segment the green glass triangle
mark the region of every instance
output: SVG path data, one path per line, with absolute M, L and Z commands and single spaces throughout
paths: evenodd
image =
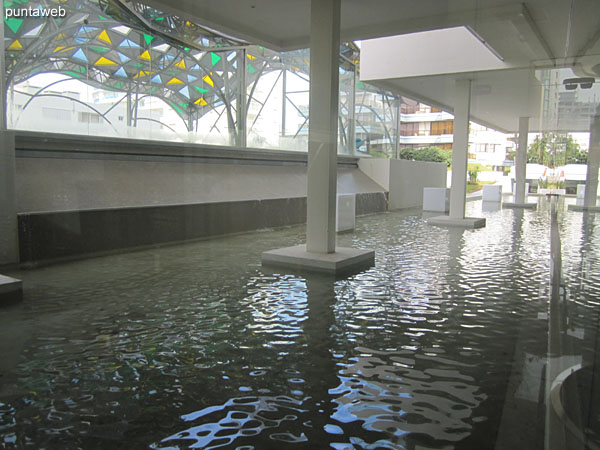
M 150 43 L 156 38 L 152 36 L 147 34 L 144 34 L 144 38 L 147 45 L 148 45 L 152 44 Z
M 16 34 L 20 28 L 23 22 L 23 20 L 22 19 L 12 18 L 5 18 L 5 22 L 10 29 Z
M 87 70 L 83 67 L 80 67 L 73 70 L 76 72 L 81 73 L 85 73 L 86 71 Z
M 109 50 L 109 49 L 105 47 L 95 46 L 90 46 L 89 48 L 99 53 L 103 53 Z
M 123 85 L 123 83 L 121 82 L 117 83 L 113 86 L 117 89 L 120 89 Z
M 221 59 L 221 57 L 215 53 L 213 52 L 211 52 L 211 58 L 212 66 L 215 66 Z
M 248 64 L 247 67 L 247 72 L 251 74 L 255 73 L 256 72 L 254 68 L 253 69 L 252 65 Z
M 181 114 L 183 114 L 183 110 L 180 108 L 175 104 L 171 102 L 170 101 L 171 106 L 177 111 Z
M 102 16 L 103 15 L 98 15 L 99 18 L 104 21 L 108 20 L 108 19 Z
M 197 86 L 194 86 L 195 89 L 202 94 L 209 92 L 207 89 L 201 88 Z
M 363 83 L 360 81 L 357 82 L 357 87 L 360 89 L 364 89 L 365 87 L 364 83 Z

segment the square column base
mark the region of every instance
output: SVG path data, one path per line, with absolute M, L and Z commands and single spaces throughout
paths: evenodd
M 508 208 L 513 208 L 532 209 L 537 209 L 537 203 L 525 203 L 507 202 L 503 202 L 503 207 Z
M 284 267 L 304 271 L 334 274 L 356 272 L 373 266 L 375 253 L 373 250 L 365 250 L 341 247 L 338 246 L 335 253 L 321 253 L 307 252 L 305 244 L 295 246 L 267 251 L 262 253 L 262 265 Z
M 446 227 L 460 227 L 464 228 L 473 229 L 482 228 L 486 226 L 486 218 L 474 218 L 470 217 L 460 218 L 452 218 L 449 216 L 437 216 L 428 219 L 427 222 L 431 225 Z
M 8 305 L 22 301 L 22 281 L 20 280 L 9 277 L 0 274 L 0 306 Z
M 578 205 L 570 204 L 572 205 L 568 205 L 568 210 L 582 212 L 591 212 L 593 213 L 600 212 L 600 206 L 588 206 Z

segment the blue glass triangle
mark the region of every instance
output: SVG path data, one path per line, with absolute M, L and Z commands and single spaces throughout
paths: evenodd
M 186 86 L 179 91 L 179 92 L 187 98 L 189 99 L 189 90 L 188 86 Z
M 192 82 L 197 80 L 198 78 L 192 75 L 188 75 L 187 77 L 189 82 Z
M 88 38 L 82 37 L 76 37 L 75 36 L 74 41 L 79 44 L 84 44 L 88 42 L 89 40 Z
M 200 70 L 200 68 L 198 64 L 195 65 L 189 70 L 194 71 Z
M 90 33 L 94 32 L 98 30 L 99 29 L 95 27 L 83 26 L 78 30 L 77 34 Z
M 118 55 L 122 63 L 126 63 L 130 61 L 130 57 L 129 59 L 126 55 L 121 54 L 123 53 L 118 53 Z
M 71 56 L 74 58 L 81 61 L 85 62 L 89 61 L 88 60 L 85 54 L 82 50 L 83 49 L 79 49 Z
M 120 44 L 119 47 L 128 48 L 141 48 L 139 45 L 132 41 L 128 39 L 124 39 Z
M 127 78 L 128 76 L 126 72 L 124 71 L 123 67 L 120 67 L 114 74 L 114 75 Z
M 157 83 L 162 84 L 162 80 L 160 76 L 161 75 L 156 75 L 151 81 L 155 83 Z

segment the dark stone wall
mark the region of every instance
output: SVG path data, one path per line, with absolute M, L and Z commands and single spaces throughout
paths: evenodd
M 32 263 L 81 257 L 87 255 L 107 253 L 122 250 L 229 234 L 306 223 L 306 197 L 293 198 L 159 206 L 19 214 L 19 242 L 21 263 Z M 357 194 L 356 215 L 371 214 L 388 210 L 385 192 Z

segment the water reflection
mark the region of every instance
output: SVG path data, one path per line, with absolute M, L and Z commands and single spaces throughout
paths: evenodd
M 500 432 L 505 401 L 512 388 L 530 399 L 530 391 L 514 380 L 514 360 L 538 356 L 537 349 L 520 343 L 544 342 L 545 335 L 539 315 L 548 305 L 549 265 L 548 214 L 542 204 L 539 211 L 508 210 L 490 214 L 486 229 L 471 231 L 429 227 L 419 213 L 403 212 L 360 218 L 356 232 L 339 236 L 339 245 L 377 248 L 376 267 L 344 279 L 264 272 L 260 267 L 259 252 L 280 245 L 293 245 L 304 239 L 301 227 L 183 245 L 97 259 L 14 274 L 26 279 L 28 291 L 23 305 L 0 316 L 0 328 L 11 326 L 22 331 L 21 348 L 4 368 L 0 393 L 0 445 L 9 448 L 189 448 L 284 448 L 294 442 L 294 447 L 464 449 L 492 447 Z M 576 236 L 567 243 L 565 261 L 581 261 L 580 238 L 592 241 L 585 255 L 583 281 L 569 269 L 568 290 L 582 282 L 578 301 L 588 309 L 598 295 L 597 267 L 598 227 L 582 238 L 582 225 L 570 218 L 560 231 Z M 570 324 L 591 322 L 570 306 Z M 466 212 L 473 215 L 482 205 L 473 201 Z M 528 351 L 517 353 L 517 344 Z

